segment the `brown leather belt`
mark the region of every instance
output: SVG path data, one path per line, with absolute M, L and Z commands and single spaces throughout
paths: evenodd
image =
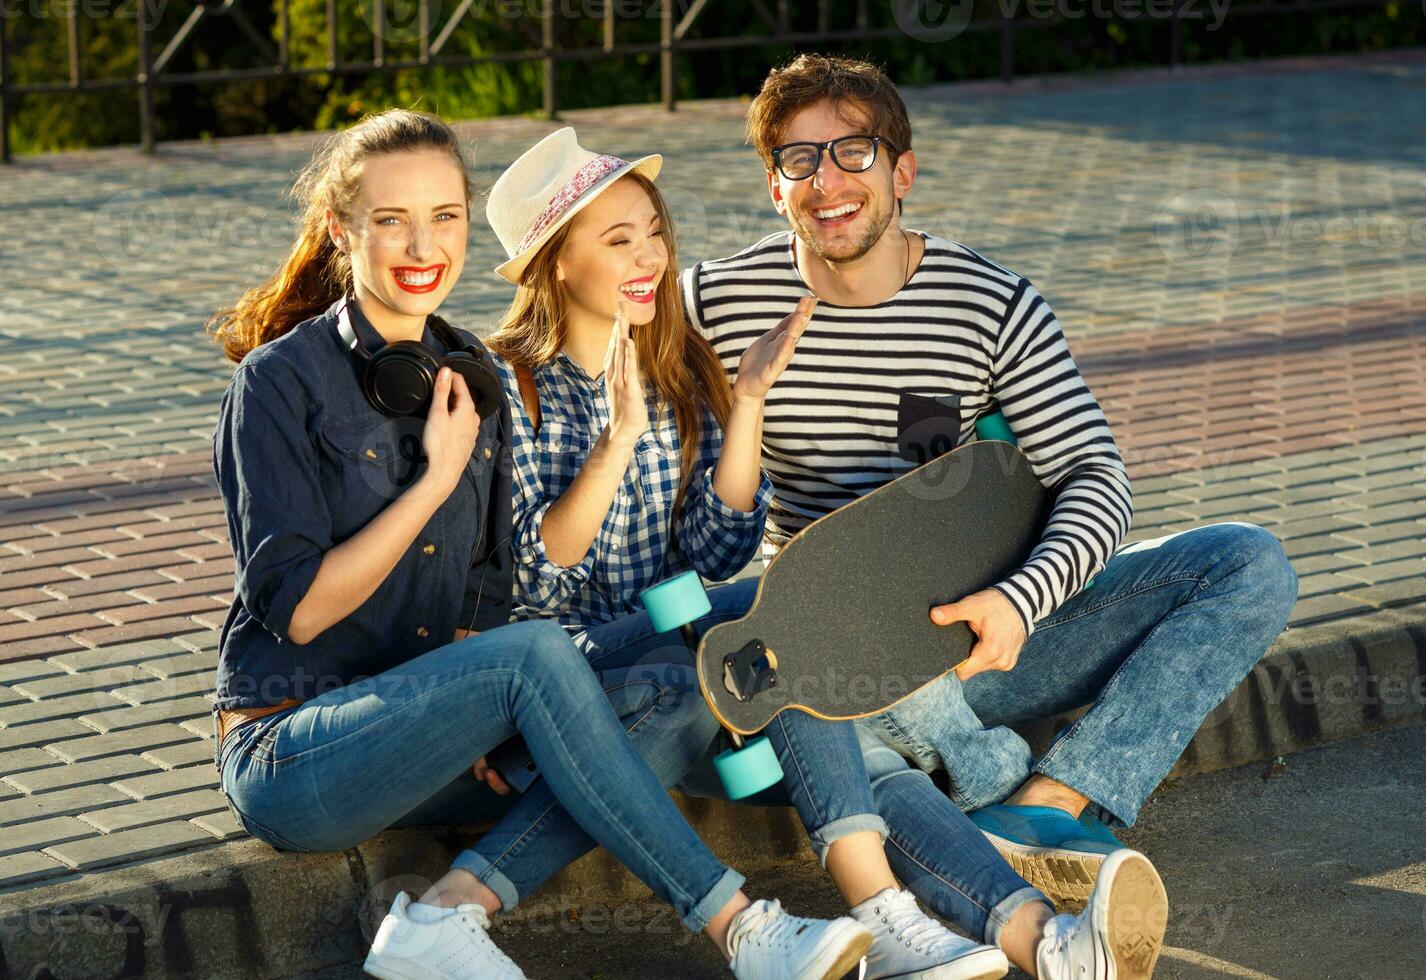
M 295 699 L 286 699 L 278 705 L 220 710 L 218 714 L 218 727 L 217 736 L 220 745 L 227 733 L 249 722 L 299 705 L 301 702 Z

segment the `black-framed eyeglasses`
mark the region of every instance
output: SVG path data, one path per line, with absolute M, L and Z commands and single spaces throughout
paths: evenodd
M 833 162 L 842 170 L 849 173 L 859 173 L 867 171 L 875 164 L 878 147 L 885 144 L 892 154 L 899 152 L 890 142 L 879 136 L 861 135 L 850 135 L 822 143 L 810 142 L 792 142 L 773 148 L 772 155 L 775 166 L 789 181 L 806 179 L 816 173 L 820 166 L 824 150 L 830 152 Z

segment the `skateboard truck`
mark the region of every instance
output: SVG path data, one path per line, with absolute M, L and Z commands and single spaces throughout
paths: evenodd
M 691 625 L 712 610 L 701 580 L 695 571 L 689 571 L 645 589 L 639 596 L 657 633 L 679 630 L 688 648 L 697 652 L 699 639 Z M 734 748 L 721 752 L 714 760 L 714 766 L 731 801 L 741 799 L 777 784 L 783 777 L 783 771 L 772 746 L 766 736 L 758 736 L 745 742 L 741 735 L 725 728 Z M 749 697 L 775 683 L 776 657 L 760 643 L 752 643 L 724 660 L 725 685 L 734 676 L 749 683 Z M 756 655 L 741 659 L 753 648 L 757 648 Z M 729 673 L 731 661 L 735 661 L 733 674 Z
M 746 702 L 777 684 L 777 657 L 761 640 L 753 640 L 737 651 L 723 658 L 723 677 L 725 689 L 741 702 Z

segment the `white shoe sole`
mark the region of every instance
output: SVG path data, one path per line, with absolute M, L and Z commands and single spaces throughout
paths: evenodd
M 1167 924 L 1168 906 L 1166 891 L 1160 877 L 1150 861 L 1140 853 L 1125 850 L 1106 858 L 1101 874 L 1107 876 L 1108 890 L 1097 895 L 1092 912 L 1096 943 L 1103 939 L 1105 954 L 1113 964 L 1117 980 L 1150 980 L 1162 946 Z
M 388 961 L 381 957 L 369 953 L 363 965 L 363 971 L 369 975 L 384 980 L 430 980 L 430 972 L 407 967 L 398 961 Z
M 1008 973 L 1009 965 L 1004 953 L 995 948 L 983 948 L 966 954 L 948 963 L 942 964 L 928 970 L 886 976 L 878 980 L 997 980 Z
M 1108 856 L 1059 848 L 1020 844 L 983 830 L 986 838 L 1020 877 L 1042 892 L 1057 905 L 1074 905 L 1082 908 L 1092 892 L 1103 864 Z

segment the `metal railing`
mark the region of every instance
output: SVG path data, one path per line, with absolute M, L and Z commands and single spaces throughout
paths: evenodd
M 476 0 L 462 0 L 446 22 L 433 31 L 431 0 L 417 0 L 419 51 L 417 58 L 386 58 L 385 0 L 373 0 L 371 60 L 339 60 L 337 0 L 326 0 L 326 63 L 319 65 L 291 65 L 289 0 L 279 0 L 277 47 L 251 22 L 237 0 L 192 0 L 192 12 L 155 57 L 154 6 L 147 0 L 135 0 L 139 65 L 134 76 L 97 79 L 84 77 L 79 27 L 79 1 L 67 2 L 68 79 L 61 81 L 12 84 L 8 26 L 11 8 L 24 0 L 0 0 L 0 162 L 11 163 L 11 106 L 15 96 L 137 89 L 141 147 L 151 153 L 156 145 L 155 91 L 159 88 L 242 80 L 320 75 L 362 75 L 435 66 L 461 67 L 482 64 L 538 62 L 543 66 L 543 113 L 555 119 L 560 108 L 556 69 L 560 63 L 659 54 L 663 107 L 676 110 L 678 53 L 730 50 L 768 45 L 808 45 L 917 36 L 925 15 L 956 5 L 948 0 L 881 0 L 894 14 L 894 27 L 870 27 L 867 0 L 857 0 L 850 27 L 832 27 L 828 0 L 816 0 L 816 28 L 793 30 L 792 0 L 748 0 L 762 33 L 690 38 L 690 33 L 711 0 L 654 0 L 661 31 L 659 43 L 619 43 L 616 38 L 616 0 L 602 0 L 602 45 L 562 48 L 558 38 L 557 0 L 535 0 L 541 11 L 517 20 L 531 47 L 476 56 L 446 54 L 447 43 Z M 201 22 L 217 17 L 228 18 L 270 63 L 257 67 L 171 72 L 168 67 Z M 957 25 L 956 33 L 998 32 L 1000 36 L 1000 78 L 1008 83 L 1015 75 L 1016 33 L 1069 22 L 1064 16 L 1025 18 L 1006 13 Z M 1247 6 L 1230 6 L 1232 16 L 1385 5 L 1388 0 L 1266 0 Z M 1184 20 L 1198 20 L 1184 12 L 1202 5 L 1194 0 L 1175 0 L 1167 20 L 1167 64 L 1180 65 Z

